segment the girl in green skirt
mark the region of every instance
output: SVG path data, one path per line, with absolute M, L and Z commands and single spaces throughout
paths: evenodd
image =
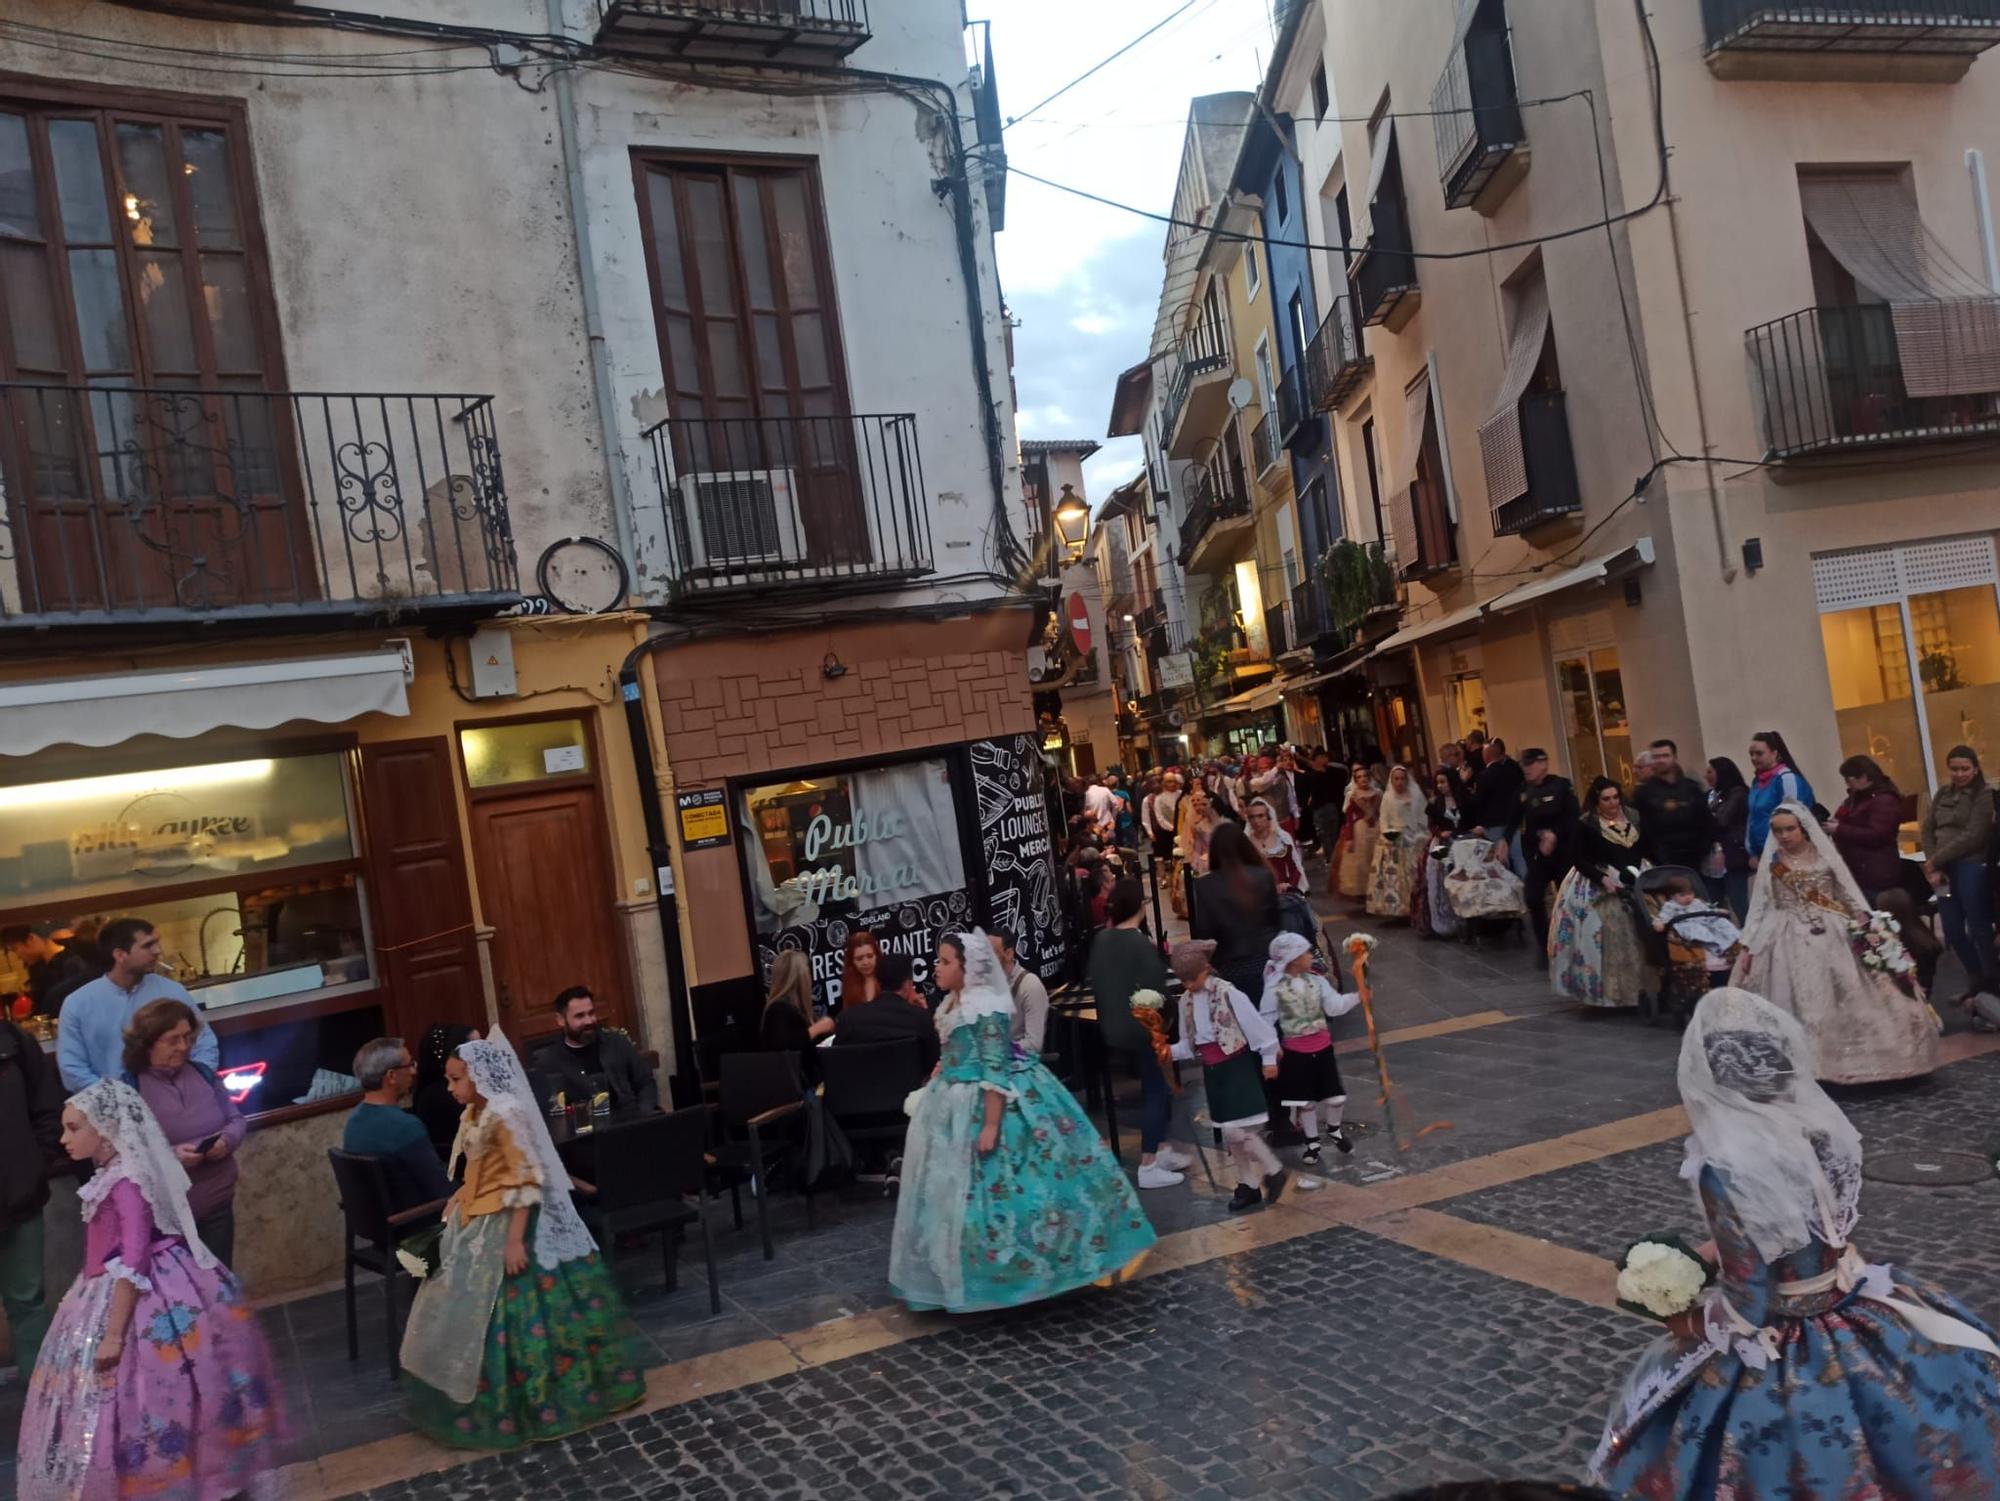
M 463 1183 L 445 1209 L 441 1262 L 418 1290 L 400 1352 L 413 1423 L 441 1444 L 502 1450 L 559 1438 L 640 1400 L 645 1389 L 614 1282 L 569 1198 L 570 1185 L 515 1053 L 498 1036 L 462 1044 L 446 1065 L 447 1085 L 464 1110 L 452 1153 L 454 1168 L 463 1163 Z
M 1269 1115 L 1262 1081 L 1277 1078 L 1280 1046 L 1277 1032 L 1248 997 L 1210 969 L 1215 942 L 1204 940 L 1177 943 L 1170 954 L 1170 966 L 1185 987 L 1180 1001 L 1180 1038 L 1172 1050 L 1174 1058 L 1202 1062 L 1209 1120 L 1218 1128 L 1239 1172 L 1239 1185 L 1228 1207 L 1238 1213 L 1277 1199 L 1287 1175 L 1261 1132 Z

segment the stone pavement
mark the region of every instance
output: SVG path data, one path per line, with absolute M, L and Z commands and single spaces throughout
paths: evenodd
M 1369 923 L 1381 938 L 1372 975 L 1407 1151 L 1388 1138 L 1358 1015 L 1338 1025 L 1360 1147 L 1275 1207 L 1235 1219 L 1203 1178 L 1143 1197 L 1163 1240 L 1139 1282 L 1012 1313 L 957 1320 L 895 1309 L 885 1283 L 892 1203 L 862 1192 L 822 1201 L 819 1227 L 808 1232 L 796 1201 L 778 1203 L 776 1261 L 718 1211 L 723 1313 L 710 1315 L 697 1250 L 683 1253 L 681 1289 L 665 1291 L 655 1252 L 628 1252 L 618 1269 L 652 1365 L 645 1407 L 563 1443 L 508 1457 L 452 1454 L 409 1433 L 382 1363 L 379 1305 L 363 1290 L 363 1361 L 346 1361 L 338 1297 L 309 1298 L 262 1314 L 279 1347 L 296 1433 L 278 1492 L 289 1501 L 359 1495 L 405 1501 L 557 1495 L 579 1501 L 710 1496 L 753 1498 L 1374 1496 L 1426 1481 L 1484 1475 L 1578 1478 L 1611 1394 L 1653 1330 L 1612 1307 L 1610 1258 L 1637 1234 L 1698 1224 L 1677 1170 L 1683 1122 L 1672 1077 L 1679 1037 L 1620 1015 L 1583 1014 L 1555 999 L 1525 950 L 1431 943 Z M 1933 1191 L 1870 1183 L 1861 1244 L 1959 1293 L 1977 1311 L 2000 1314 L 2000 1181 Z M 2000 1060 L 1972 1037 L 1952 1039 L 1959 1060 L 1928 1082 L 1846 1101 L 1872 1151 L 1987 1149 L 2000 1096 Z M 1135 1099 L 1119 1107 L 1130 1161 Z

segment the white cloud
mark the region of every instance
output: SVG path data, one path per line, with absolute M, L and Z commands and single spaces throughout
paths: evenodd
M 1008 183 L 1007 228 L 997 242 L 1003 286 L 1017 320 L 1015 379 L 1020 398 L 1019 425 L 1023 436 L 1103 438 L 1117 374 L 1146 356 L 1161 281 L 1164 225 L 1015 176 Z M 1052 180 L 1163 214 L 1171 208 L 1189 101 L 1198 95 L 1255 87 L 1272 43 L 1269 0 L 1199 0 L 1189 11 L 1006 133 L 1010 161 Z M 1003 118 L 1024 111 L 1173 11 L 1180 0 L 972 0 L 973 15 L 990 17 Z M 1086 467 L 1086 486 L 1095 501 L 1137 472 L 1143 461 L 1136 439 L 1113 440 Z

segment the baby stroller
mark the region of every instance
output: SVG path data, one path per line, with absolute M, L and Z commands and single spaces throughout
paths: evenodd
M 1676 876 L 1690 881 L 1697 893 L 1705 890 L 1705 883 L 1696 871 L 1684 866 L 1663 865 L 1646 867 L 1626 887 L 1649 969 L 1658 978 L 1655 987 L 1642 993 L 1640 1011 L 1648 1025 L 1686 1025 L 1697 1003 L 1711 986 L 1706 950 L 1677 936 L 1676 929 L 1685 922 L 1713 914 L 1705 911 L 1668 918 L 1665 932 L 1656 927 L 1667 906 L 1666 886 Z
M 1506 849 L 1481 838 L 1458 838 L 1451 843 L 1449 856 L 1450 868 L 1444 878 L 1446 900 L 1474 942 L 1503 940 L 1520 932 L 1520 920 L 1526 916 L 1525 889 L 1523 883 L 1506 864 Z

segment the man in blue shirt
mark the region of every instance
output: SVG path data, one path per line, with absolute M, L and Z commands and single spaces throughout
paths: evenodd
M 60 1011 L 57 1057 L 62 1080 L 72 1093 L 104 1079 L 121 1077 L 125 1025 L 140 1007 L 155 1000 L 173 999 L 201 1010 L 183 986 L 156 973 L 162 951 L 155 925 L 141 917 L 126 917 L 107 923 L 99 935 L 99 949 L 109 963 L 106 974 L 71 991 Z M 213 1027 L 203 1026 L 193 1041 L 192 1060 L 219 1074 L 219 1049 Z
M 393 1213 L 450 1197 L 452 1189 L 423 1123 L 403 1107 L 416 1077 L 411 1055 L 400 1038 L 379 1038 L 362 1046 L 352 1067 L 364 1090 L 363 1100 L 351 1113 L 344 1129 L 343 1150 L 383 1159 Z

